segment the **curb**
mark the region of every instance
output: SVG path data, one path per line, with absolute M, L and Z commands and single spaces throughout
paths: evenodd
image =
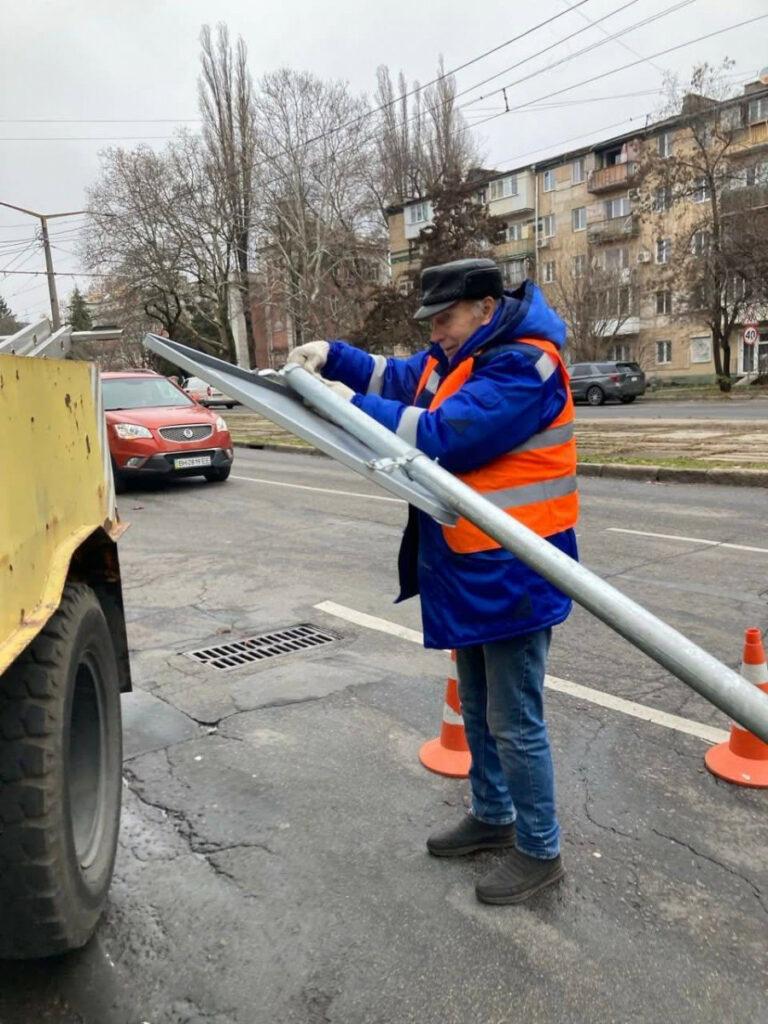
M 736 469 L 690 469 L 649 465 L 584 463 L 578 463 L 578 474 L 587 477 L 640 480 L 640 481 L 688 484 L 707 484 L 748 487 L 768 487 L 768 470 Z
M 329 457 L 323 452 L 313 447 L 300 447 L 295 445 L 275 443 L 263 443 L 243 442 L 233 441 L 233 448 L 240 448 L 288 453 L 324 457 Z
M 638 481 L 689 484 L 707 484 L 748 487 L 768 487 L 768 470 L 714 468 L 709 470 L 668 467 L 638 464 L 578 463 L 578 474 L 584 477 L 596 477 L 608 479 L 626 479 Z M 302 448 L 289 444 L 233 442 L 234 447 L 322 457 L 329 457 L 323 452 L 312 447 Z

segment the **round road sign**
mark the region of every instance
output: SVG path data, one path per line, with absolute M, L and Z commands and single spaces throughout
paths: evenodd
M 745 344 L 754 345 L 759 339 L 759 332 L 757 324 L 745 324 L 743 332 L 743 340 Z

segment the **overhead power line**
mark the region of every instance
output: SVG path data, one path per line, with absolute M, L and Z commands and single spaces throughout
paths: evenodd
M 504 111 L 505 114 L 517 111 L 532 104 L 569 92 L 584 85 L 601 80 L 645 62 L 649 59 L 667 55 L 694 44 L 710 39 L 768 18 L 768 12 L 722 28 L 661 50 L 648 56 L 649 58 L 642 58 L 594 75 L 579 82 L 568 85 L 522 104 Z M 496 90 L 483 98 L 502 92 L 517 83 L 508 83 L 507 85 Z M 463 109 L 471 105 L 469 102 Z
M 635 56 L 643 58 L 641 54 L 627 43 L 623 41 L 619 40 L 618 45 Z M 642 58 L 660 74 L 666 74 L 665 69 L 653 63 L 653 61 Z M 592 25 L 596 24 L 583 12 L 579 10 L 576 13 L 585 21 Z M 576 10 L 572 8 L 569 0 L 560 0 L 568 9 Z M 607 34 L 604 28 L 600 27 L 600 31 L 604 34 Z
M 64 276 L 71 277 L 101 278 L 111 276 L 107 273 L 87 272 L 74 272 L 52 271 L 53 277 L 62 277 Z M 34 276 L 47 276 L 47 271 L 9 270 L 0 270 L 0 274 Z
M 691 5 L 697 0 L 677 0 L 679 1 L 662 10 L 599 40 L 593 42 L 584 47 L 514 81 L 505 85 L 501 89 L 507 89 L 525 82 L 538 75 L 551 70 L 615 41 L 619 41 L 625 36 L 638 29 L 658 21 Z M 457 99 L 476 88 L 500 77 L 504 74 L 528 62 L 530 58 L 526 58 L 480 83 L 456 94 Z M 463 107 L 468 107 L 495 93 L 489 93 L 469 101 Z M 573 33 L 571 37 L 598 26 L 597 21 Z M 638 0 L 631 0 L 611 14 L 616 14 L 633 5 Z M 647 58 L 641 58 L 637 63 L 643 63 Z M 547 51 L 543 50 L 534 56 L 538 56 Z

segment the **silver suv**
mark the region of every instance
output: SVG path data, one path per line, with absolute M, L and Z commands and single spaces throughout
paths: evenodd
M 598 406 L 604 403 L 607 398 L 615 398 L 626 404 L 633 402 L 638 395 L 643 395 L 646 388 L 645 374 L 637 363 L 624 361 L 613 362 L 577 363 L 569 368 L 571 391 L 574 401 L 582 400 L 593 406 Z

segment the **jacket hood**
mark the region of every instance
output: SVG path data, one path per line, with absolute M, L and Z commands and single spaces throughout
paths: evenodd
M 531 280 L 525 280 L 515 291 L 505 291 L 490 323 L 480 328 L 463 344 L 450 361 L 450 366 L 454 367 L 481 348 L 486 348 L 490 345 L 531 337 L 550 341 L 562 349 L 566 339 L 566 325 L 560 317 L 547 303 L 540 289 Z M 445 357 L 439 345 L 432 345 L 431 354 L 444 364 Z

